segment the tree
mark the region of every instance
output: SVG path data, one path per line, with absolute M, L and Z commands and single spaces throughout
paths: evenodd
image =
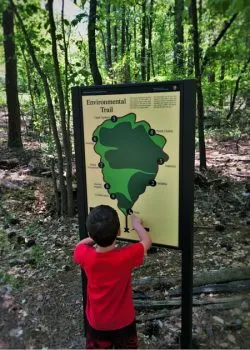
M 111 28 L 110 21 L 111 7 L 110 0 L 108 0 L 106 4 L 106 23 L 107 41 L 107 65 L 108 73 L 110 76 L 110 72 L 112 67 L 112 58 L 111 45 L 112 47 L 111 40 Z
M 183 73 L 184 63 L 184 53 L 183 49 L 184 41 L 184 31 L 183 20 L 184 0 L 175 0 L 174 13 L 174 54 L 173 71 L 174 75 L 178 75 L 183 76 L 184 72 Z
M 95 85 L 102 85 L 102 78 L 99 71 L 97 62 L 96 49 L 96 37 L 95 33 L 96 29 L 96 18 L 97 0 L 90 0 L 89 18 L 88 25 L 88 36 L 89 56 L 89 61 L 90 67 L 94 82 Z
M 145 81 L 146 79 L 146 7 L 147 1 L 145 0 L 143 0 L 142 5 L 142 13 L 141 32 L 141 77 L 142 81 Z
M 229 119 L 231 116 L 233 114 L 235 105 L 236 99 L 239 89 L 240 82 L 244 73 L 245 73 L 247 69 L 249 64 L 250 64 L 250 56 L 249 56 L 241 71 L 239 76 L 238 77 L 236 81 L 234 90 L 231 102 L 230 103 L 230 108 L 228 113 L 226 119 Z
M 14 2 L 10 0 L 11 5 L 16 16 L 20 27 L 27 45 L 28 50 L 34 66 L 38 74 L 41 79 L 43 85 L 46 98 L 48 114 L 49 123 L 51 128 L 54 140 L 57 153 L 58 168 L 59 174 L 59 179 L 61 198 L 61 213 L 63 216 L 66 212 L 66 192 L 63 173 L 64 173 L 63 160 L 63 154 L 59 136 L 57 126 L 55 114 L 51 92 L 47 76 L 42 69 L 40 64 L 37 58 L 36 53 L 22 19 Z M 55 188 L 55 193 L 57 193 L 57 188 Z
M 67 163 L 66 167 L 67 195 L 67 213 L 69 216 L 73 216 L 73 202 L 72 179 L 72 153 L 71 149 L 72 149 L 70 137 L 70 132 L 67 128 L 66 117 L 65 99 L 60 71 L 57 49 L 56 29 L 53 12 L 53 0 L 48 0 L 48 8 L 49 16 L 50 30 L 52 45 L 52 51 L 53 65 L 55 77 L 57 95 L 59 103 L 59 107 L 61 120 L 61 125 L 63 142 L 64 150 L 66 157 L 66 163 Z
M 196 0 L 191 0 L 191 11 L 192 15 L 193 33 L 194 62 L 195 68 L 195 77 L 197 81 L 197 100 L 198 122 L 199 148 L 200 156 L 200 170 L 206 169 L 206 150 L 205 146 L 204 127 L 204 107 L 201 76 L 200 59 L 200 54 L 199 35 L 197 15 L 197 11 Z
M 14 32 L 14 15 L 11 6 L 8 6 L 3 13 L 3 21 L 4 43 L 5 63 L 6 73 L 5 77 L 6 91 L 7 102 L 8 112 L 8 148 L 22 148 L 21 129 L 21 118 L 19 100 L 18 95 L 17 72 L 17 63 L 15 43 Z
M 153 12 L 154 0 L 151 0 L 150 3 L 150 8 L 148 22 L 148 38 L 147 57 L 147 81 L 149 81 L 151 76 L 151 65 L 152 67 L 152 72 L 153 76 L 155 76 L 154 63 L 153 59 L 152 42 L 153 21 Z

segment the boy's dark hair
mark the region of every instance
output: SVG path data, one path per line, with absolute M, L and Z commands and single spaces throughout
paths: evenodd
M 87 218 L 86 222 L 86 226 L 90 236 L 98 245 L 102 247 L 106 247 L 112 244 L 116 238 L 117 235 L 120 228 L 120 224 L 118 215 L 116 211 L 112 207 L 105 205 L 100 205 L 91 210 L 91 211 Z

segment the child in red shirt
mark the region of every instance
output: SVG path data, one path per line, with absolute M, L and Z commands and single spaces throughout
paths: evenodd
M 91 210 L 86 223 L 89 236 L 78 243 L 74 252 L 74 260 L 85 271 L 87 278 L 87 293 L 86 316 L 87 320 L 86 339 L 86 349 L 100 349 L 111 348 L 128 349 L 137 348 L 137 337 L 135 319 L 135 312 L 133 302 L 132 294 L 131 273 L 134 268 L 139 266 L 143 263 L 144 255 L 150 247 L 152 243 L 151 238 L 142 225 L 141 220 L 132 214 L 132 225 L 141 241 L 121 248 L 115 248 L 115 242 L 116 238 L 120 233 L 120 223 L 117 213 L 112 207 L 101 205 Z

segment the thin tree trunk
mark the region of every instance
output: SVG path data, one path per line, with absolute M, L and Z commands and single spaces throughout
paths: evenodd
M 194 66 L 193 47 L 193 35 L 192 16 L 192 12 L 191 3 L 188 8 L 188 21 L 189 25 L 188 36 L 188 42 L 187 57 L 188 55 L 187 62 L 187 77 L 191 77 L 193 74 Z
M 145 81 L 146 79 L 146 0 L 143 0 L 142 7 L 142 15 L 141 34 L 141 77 L 142 81 Z
M 64 50 L 64 54 L 65 76 L 65 94 L 66 118 L 67 116 L 66 123 L 66 133 L 68 145 L 66 153 L 67 161 L 66 181 L 67 183 L 67 204 L 68 214 L 71 218 L 74 214 L 74 208 L 73 191 L 73 187 L 72 164 L 72 147 L 70 129 L 71 129 L 70 122 L 70 118 L 71 114 L 70 113 L 69 90 L 69 84 L 68 69 L 69 65 L 68 54 L 68 46 L 66 42 L 65 30 L 64 23 L 64 0 L 62 0 L 61 20 Z
M 152 38 L 153 22 L 154 6 L 154 2 L 155 1 L 151 0 L 150 9 L 150 18 L 151 26 L 149 40 L 149 45 L 151 61 L 152 71 L 153 76 L 155 77 L 155 76 L 154 59 L 152 43 Z
M 230 19 L 230 20 L 225 22 L 223 27 L 221 31 L 217 37 L 214 41 L 212 45 L 208 48 L 204 56 L 201 67 L 201 74 L 203 74 L 203 72 L 210 58 L 210 56 L 211 48 L 215 48 L 220 41 L 224 36 L 230 27 L 237 17 L 239 13 L 235 13 Z
M 21 136 L 21 121 L 20 106 L 18 97 L 17 74 L 17 64 L 15 44 L 14 31 L 14 14 L 11 6 L 8 6 L 6 10 L 3 13 L 4 55 L 5 53 L 5 76 L 6 94 L 8 110 L 8 148 L 23 148 Z
M 121 17 L 122 15 L 121 24 L 121 58 L 123 58 L 125 54 L 125 49 L 126 33 L 126 10 L 125 5 L 122 5 L 121 10 Z
M 203 5 L 203 1 L 201 0 L 199 0 L 199 23 L 203 22 L 202 21 L 202 17 Z
M 226 118 L 228 120 L 231 116 L 233 114 L 236 100 L 239 88 L 240 81 L 242 77 L 243 74 L 245 73 L 250 62 L 250 56 L 247 61 L 241 71 L 239 76 L 236 81 L 235 86 L 232 97 L 230 104 L 230 107 L 229 112 Z
M 129 25 L 130 21 L 128 17 L 126 27 L 126 57 L 124 69 L 124 81 L 125 83 L 129 83 L 131 80 L 130 62 L 130 52 L 131 36 L 129 30 Z
M 12 6 L 24 36 L 31 58 L 36 69 L 43 83 L 47 104 L 49 121 L 50 123 L 54 139 L 57 152 L 58 163 L 59 179 L 61 195 L 61 202 L 66 204 L 66 191 L 64 182 L 63 171 L 63 161 L 62 150 L 58 133 L 56 122 L 55 114 L 49 86 L 48 82 L 47 77 L 41 68 L 38 60 L 37 60 L 34 48 L 30 40 L 27 32 L 22 20 L 13 1 L 14 0 L 9 0 Z M 62 208 L 63 213 L 66 211 L 66 207 Z
M 109 76 L 111 74 L 112 64 L 111 44 L 111 30 L 110 15 L 111 9 L 110 0 L 107 0 L 106 3 L 106 24 L 107 42 L 107 68 Z
M 219 94 L 219 107 L 222 111 L 223 108 L 224 100 L 224 85 L 225 69 L 225 63 L 226 62 L 222 61 L 221 66 L 220 77 Z
M 150 8 L 148 22 L 148 38 L 147 57 L 147 81 L 149 81 L 151 77 L 151 64 L 152 62 L 152 66 L 153 74 L 154 76 L 154 71 L 152 57 L 152 37 L 153 19 L 153 12 L 154 0 L 151 0 L 150 3 Z
M 27 77 L 28 87 L 29 95 L 30 93 L 32 111 L 31 115 L 31 119 L 29 127 L 33 130 L 34 130 L 34 119 L 37 113 L 36 110 L 35 101 L 33 93 L 32 84 L 31 71 L 31 67 L 29 67 L 29 63 L 23 46 L 21 44 L 20 47 L 25 64 L 25 68 Z
M 206 150 L 205 146 L 204 127 L 204 107 L 202 87 L 201 77 L 200 62 L 200 58 L 199 51 L 200 53 L 199 36 L 197 16 L 197 11 L 196 0 L 191 0 L 192 12 L 193 34 L 194 57 L 195 71 L 195 75 L 197 82 L 197 98 L 198 120 L 198 126 L 199 142 L 200 164 L 200 170 L 206 169 Z
M 68 134 L 66 122 L 66 114 L 64 94 L 62 85 L 62 81 L 60 73 L 59 61 L 58 58 L 57 49 L 56 28 L 54 20 L 53 7 L 53 0 L 48 0 L 48 8 L 49 16 L 50 30 L 52 45 L 52 54 L 56 85 L 56 89 L 58 98 L 61 121 L 62 137 L 66 159 L 66 172 L 67 194 L 67 211 L 64 212 L 62 211 L 63 214 L 68 214 L 69 216 L 73 216 L 73 201 L 72 178 L 72 155 L 70 139 L 68 138 Z M 66 204 L 62 203 L 62 208 L 64 208 Z
M 133 29 L 134 46 L 134 57 L 136 63 L 137 61 L 137 37 L 136 22 L 136 15 L 135 17 L 136 9 L 136 5 L 134 5 L 134 14 Z
M 96 34 L 95 36 L 96 28 L 96 18 L 97 0 L 90 0 L 89 20 L 88 25 L 88 36 L 89 56 L 89 61 L 90 67 L 94 82 L 95 85 L 102 85 L 102 78 L 99 71 L 97 62 L 96 49 Z
M 174 13 L 175 13 L 174 38 L 174 54 L 173 71 L 174 75 L 182 75 L 184 74 L 183 69 L 184 71 L 184 54 L 183 50 L 184 40 L 184 33 L 182 16 L 184 8 L 184 0 L 175 0 Z
M 113 5 L 114 24 L 113 29 L 113 59 L 116 64 L 118 60 L 118 38 L 117 21 L 117 17 L 116 19 L 117 14 L 117 10 L 115 5 Z

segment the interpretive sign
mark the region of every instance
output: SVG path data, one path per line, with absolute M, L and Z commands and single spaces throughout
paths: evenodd
M 142 219 L 145 227 L 150 233 L 154 244 L 182 249 L 182 323 L 181 344 L 182 348 L 192 348 L 192 277 L 193 255 L 193 193 L 194 159 L 195 103 L 195 82 L 190 80 L 156 83 L 76 87 L 72 89 L 72 101 L 74 120 L 78 201 L 80 237 L 84 238 L 88 235 L 85 224 L 86 217 L 93 207 L 103 204 L 109 205 L 117 210 L 121 224 L 121 239 L 133 241 L 139 239 L 130 224 L 129 215 L 135 213 Z M 86 277 L 83 271 L 83 294 L 86 303 Z
M 132 240 L 137 240 L 137 236 L 130 225 L 129 214 L 134 213 L 142 219 L 145 227 L 150 233 L 154 243 L 174 247 L 180 247 L 180 207 L 181 203 L 180 192 L 181 149 L 182 145 L 181 132 L 185 110 L 183 110 L 183 97 L 185 93 L 184 85 L 180 82 L 173 83 L 91 87 L 81 87 L 80 108 L 75 123 L 78 133 L 78 147 L 83 149 L 84 159 L 82 172 L 85 178 L 86 190 L 85 194 L 86 198 L 87 210 L 86 214 L 94 207 L 101 204 L 107 204 L 117 209 L 121 224 L 121 239 Z M 191 116 L 187 114 L 185 118 L 190 120 Z M 79 129 L 83 130 L 80 136 Z

